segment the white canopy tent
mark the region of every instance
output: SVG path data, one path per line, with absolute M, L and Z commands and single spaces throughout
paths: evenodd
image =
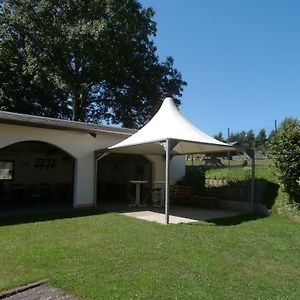
M 130 137 L 119 143 L 108 148 L 108 153 L 121 153 L 147 155 L 164 155 L 166 160 L 165 177 L 165 223 L 169 224 L 169 186 L 170 160 L 173 155 L 179 155 L 199 153 L 209 153 L 225 151 L 231 151 L 235 149 L 227 144 L 217 140 L 211 137 L 196 127 L 187 120 L 178 109 L 174 103 L 172 98 L 166 98 L 163 102 L 162 106 L 152 119 L 142 128 Z

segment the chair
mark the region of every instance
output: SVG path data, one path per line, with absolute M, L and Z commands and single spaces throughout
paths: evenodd
M 143 186 L 142 184 L 141 189 L 141 191 L 140 206 L 146 206 L 150 204 L 151 203 L 152 189 L 152 188 L 147 185 Z
M 126 194 L 129 202 L 129 206 L 136 206 L 135 188 L 135 186 L 129 183 L 126 186 Z
M 156 207 L 162 207 L 164 204 L 164 195 L 162 194 L 163 192 L 163 187 L 161 186 L 154 185 L 154 187 L 152 189 L 152 198 L 153 206 Z

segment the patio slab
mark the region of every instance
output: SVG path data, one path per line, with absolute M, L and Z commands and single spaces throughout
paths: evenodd
M 173 207 L 170 211 L 169 219 L 169 223 L 172 224 L 188 223 L 208 220 L 213 219 L 223 218 L 237 216 L 242 214 L 243 212 L 238 211 L 222 210 L 213 210 L 196 208 L 186 207 Z M 163 209 L 159 211 L 157 210 L 138 210 L 136 209 L 132 211 L 121 212 L 122 215 L 153 222 L 164 224 L 165 222 L 165 217 Z

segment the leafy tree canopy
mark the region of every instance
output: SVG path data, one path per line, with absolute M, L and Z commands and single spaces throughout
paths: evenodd
M 247 149 L 251 149 L 254 147 L 255 135 L 253 131 L 254 130 L 249 130 L 248 132 L 244 131 L 233 133 L 230 134 L 229 138 L 229 142 L 236 142 L 238 146 L 242 149 L 246 150 Z
M 164 97 L 169 96 L 175 98 L 178 105 L 181 104 L 179 98 L 186 83 L 182 80 L 181 74 L 173 66 L 174 60 L 170 57 L 160 63 L 152 37 L 156 35 L 156 25 L 153 20 L 154 12 L 151 8 L 143 8 L 137 0 L 93 0 L 89 1 L 57 0 L 52 1 L 44 0 L 6 0 L 0 2 L 1 25 L 0 34 L 0 81 L 0 108 L 6 110 L 67 118 L 75 120 L 97 122 L 104 121 L 129 127 L 140 127 L 155 113 Z
M 255 146 L 258 148 L 264 147 L 266 143 L 267 138 L 266 134 L 266 130 L 265 129 L 261 129 L 255 138 Z
M 300 120 L 291 118 L 286 118 L 279 127 L 277 135 L 273 135 L 270 142 L 271 150 L 271 155 L 274 161 L 274 163 L 279 173 L 279 178 L 284 186 L 286 191 L 291 195 L 292 199 L 300 203 Z
M 223 136 L 222 132 L 217 133 L 219 134 L 214 135 L 214 138 L 220 141 L 225 142 L 226 142 L 225 138 Z

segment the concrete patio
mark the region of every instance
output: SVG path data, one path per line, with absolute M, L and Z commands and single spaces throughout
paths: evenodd
M 217 209 L 207 209 L 192 207 L 175 206 L 170 209 L 170 214 L 169 218 L 170 224 L 188 223 L 208 220 L 221 218 L 232 217 L 240 215 L 244 213 L 240 211 L 227 210 Z M 152 206 L 144 207 L 113 206 L 115 207 L 106 207 L 104 210 L 114 212 L 112 211 L 118 212 L 122 215 L 139 219 L 164 224 L 165 220 L 164 208 L 150 207 Z

